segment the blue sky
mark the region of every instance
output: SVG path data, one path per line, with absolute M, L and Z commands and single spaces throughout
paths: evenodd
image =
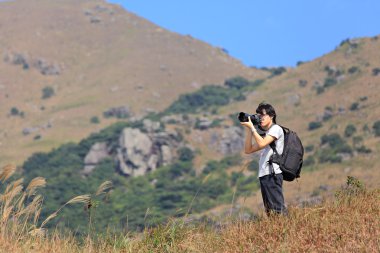
M 128 10 L 160 26 L 183 35 L 188 34 L 212 45 L 224 48 L 228 51 L 230 55 L 242 61 L 245 65 L 258 67 L 285 66 L 295 66 L 298 61 L 307 61 L 312 60 L 335 49 L 343 39 L 359 37 L 371 37 L 380 34 L 380 0 L 290 0 L 284 1 L 276 0 L 193 0 L 189 1 L 181 0 L 109 0 L 108 2 L 120 4 Z

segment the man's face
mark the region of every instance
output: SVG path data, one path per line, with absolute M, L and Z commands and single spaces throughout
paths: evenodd
M 264 127 L 269 127 L 272 122 L 272 118 L 268 115 L 266 113 L 265 108 L 259 115 L 261 119 L 260 125 L 262 126 L 260 127 L 266 128 Z

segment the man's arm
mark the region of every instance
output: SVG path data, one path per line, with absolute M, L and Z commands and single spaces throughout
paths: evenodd
M 244 154 L 249 154 L 255 152 L 259 150 L 256 142 L 253 146 L 252 143 L 252 132 L 249 128 L 245 128 L 246 130 L 245 147 L 244 152 L 246 153 Z
M 264 148 L 276 139 L 276 138 L 270 135 L 266 135 L 264 138 L 259 135 L 253 125 L 250 119 L 250 117 L 248 122 L 241 122 L 241 125 L 245 126 L 246 128 L 245 148 L 244 150 L 246 154 L 249 154 L 255 152 Z M 252 136 L 255 141 L 255 145 L 252 145 Z
M 253 128 L 252 133 L 254 139 L 255 139 L 257 146 L 257 150 L 260 150 L 264 148 L 271 143 L 276 140 L 276 138 L 272 136 L 267 134 L 264 138 L 259 135 L 256 130 L 256 129 Z

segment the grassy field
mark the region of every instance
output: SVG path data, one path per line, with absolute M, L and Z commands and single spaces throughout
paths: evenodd
M 204 222 L 193 223 L 188 221 L 187 217 L 180 219 L 173 219 L 166 223 L 154 228 L 147 228 L 141 233 L 123 233 L 114 234 L 109 232 L 101 236 L 91 233 L 91 219 L 89 219 L 89 231 L 87 236 L 83 238 L 77 238 L 73 235 L 68 233 L 62 234 L 57 231 L 47 231 L 44 227 L 51 219 L 58 218 L 60 209 L 55 212 L 44 221 L 39 221 L 39 214 L 42 208 L 43 196 L 36 194 L 39 188 L 45 186 L 46 182 L 44 178 L 39 177 L 34 179 L 24 189 L 22 179 L 13 181 L 9 180 L 16 168 L 9 165 L 2 169 L 0 176 L 3 188 L 0 204 L 1 217 L 0 236 L 0 252 L 378 252 L 380 248 L 380 189 L 367 189 L 365 185 L 357 179 L 349 176 L 345 185 L 334 193 L 335 197 L 319 205 L 300 208 L 295 206 L 289 206 L 289 215 L 285 217 L 276 215 L 268 217 L 262 213 L 249 221 L 230 217 L 223 224 L 211 225 Z M 64 204 L 61 208 L 67 208 L 72 204 L 83 204 L 91 211 L 91 195 L 83 195 L 75 197 Z M 107 193 L 111 186 L 108 181 L 98 187 L 97 194 Z

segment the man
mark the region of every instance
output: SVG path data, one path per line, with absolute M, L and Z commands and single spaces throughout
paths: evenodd
M 283 176 L 278 164 L 272 163 L 270 161 L 273 151 L 270 145 L 273 141 L 278 154 L 282 154 L 284 146 L 284 133 L 281 127 L 276 124 L 276 112 L 272 105 L 261 102 L 255 112 L 260 116 L 260 128 L 265 131 L 265 135 L 263 138 L 256 130 L 256 129 L 252 123 L 250 117 L 248 122 L 240 122 L 246 128 L 245 149 L 245 153 L 248 154 L 263 150 L 260 156 L 258 177 L 260 182 L 262 196 L 266 212 L 269 216 L 271 213 L 284 214 L 288 213 L 284 204 L 283 189 L 282 191 Z M 252 144 L 252 139 L 254 140 L 254 144 Z

